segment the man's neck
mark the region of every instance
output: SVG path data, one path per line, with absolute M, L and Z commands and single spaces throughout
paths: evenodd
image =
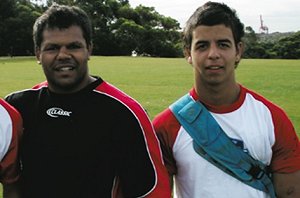
M 215 85 L 208 85 L 204 86 L 200 84 L 195 84 L 195 88 L 196 92 L 199 97 L 200 100 L 208 104 L 216 106 L 230 105 L 237 101 L 239 96 L 240 90 L 240 86 L 235 81 L 234 83 L 223 85 L 225 84 Z

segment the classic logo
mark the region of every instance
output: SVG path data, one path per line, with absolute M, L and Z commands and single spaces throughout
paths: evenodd
M 54 107 L 52 108 L 51 108 L 47 110 L 47 114 L 51 117 L 57 118 L 59 116 L 65 116 L 70 117 L 70 114 L 73 112 L 68 111 L 64 111 L 63 109 L 55 107 Z

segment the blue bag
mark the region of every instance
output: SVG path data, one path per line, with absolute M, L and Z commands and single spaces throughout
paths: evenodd
M 261 191 L 263 191 L 270 194 L 271 198 L 275 198 L 275 191 L 270 176 L 267 172 L 267 167 L 261 162 L 253 158 L 235 145 L 221 128 L 217 122 L 204 106 L 198 101 L 193 100 L 189 94 L 187 94 L 171 105 L 170 108 L 177 119 L 193 139 L 193 146 L 196 152 L 213 164 L 222 170 L 241 181 L 250 186 Z

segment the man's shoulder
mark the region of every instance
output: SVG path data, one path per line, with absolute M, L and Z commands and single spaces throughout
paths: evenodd
M 154 126 L 157 127 L 165 127 L 172 126 L 172 129 L 174 126 L 179 127 L 180 125 L 179 121 L 178 121 L 173 112 L 172 106 L 173 106 L 180 103 L 180 105 L 184 105 L 186 103 L 181 103 L 180 101 L 185 97 L 188 95 L 184 95 L 184 96 L 180 98 L 174 102 L 168 107 L 154 117 L 153 122 Z
M 131 109 L 132 110 L 137 110 L 141 108 L 143 109 L 140 103 L 135 99 L 123 91 L 111 84 L 107 82 L 103 81 L 102 83 L 98 85 L 95 89 L 95 91 L 99 93 L 107 96 L 113 100 L 117 101 L 122 104 Z
M 179 122 L 176 118 L 172 111 L 171 112 L 170 108 L 167 108 L 155 116 L 152 122 L 156 132 L 159 133 L 172 133 L 177 134 L 177 133 L 181 126 Z
M 156 115 L 153 120 L 153 123 L 156 125 L 166 124 L 172 122 L 176 122 L 177 120 L 172 112 L 169 108 L 164 109 L 162 112 L 161 112 Z
M 48 83 L 49 82 L 46 81 L 42 82 L 33 86 L 31 89 L 36 90 L 40 89 L 44 87 L 48 87 Z
M 45 86 L 40 86 L 36 85 L 30 88 L 25 89 L 16 91 L 9 94 L 5 97 L 5 101 L 9 103 L 10 105 L 15 106 L 21 105 L 24 103 L 30 103 L 34 101 L 40 94 L 39 94 Z
M 9 94 L 5 97 L 5 100 L 9 102 L 9 101 L 17 99 L 19 99 L 30 96 L 31 95 L 37 94 L 40 90 L 41 89 L 34 89 L 28 88 L 30 89 L 26 89 L 13 92 Z
M 243 87 L 246 93 L 247 94 L 251 95 L 252 99 L 253 99 L 258 102 L 262 104 L 269 109 L 269 110 L 273 116 L 281 116 L 285 117 L 287 116 L 286 113 L 283 108 L 276 104 L 259 93 L 250 89 Z

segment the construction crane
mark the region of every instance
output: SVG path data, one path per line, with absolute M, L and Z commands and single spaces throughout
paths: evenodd
M 259 32 L 262 34 L 268 34 L 269 32 L 269 28 L 265 25 L 263 24 L 262 15 L 260 15 L 260 25 Z

